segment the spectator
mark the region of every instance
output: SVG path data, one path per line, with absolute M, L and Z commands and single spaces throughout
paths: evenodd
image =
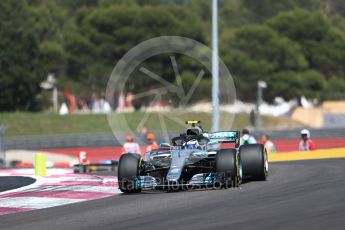
M 302 130 L 301 131 L 301 141 L 299 143 L 299 151 L 308 151 L 315 150 L 315 146 L 313 142 L 310 138 L 310 134 L 309 130 L 305 129 L 304 129 Z
M 84 99 L 79 100 L 79 109 L 81 112 L 85 112 L 85 113 L 90 111 L 89 109 L 87 100 L 83 98 Z
M 146 137 L 148 144 L 146 151 L 150 151 L 158 149 L 158 146 L 155 140 L 155 138 L 154 134 L 150 133 L 148 133 Z
M 74 112 L 77 106 L 77 102 L 76 98 L 66 86 L 64 92 L 64 97 L 68 100 L 69 104 L 69 112 L 72 113 Z
M 105 97 L 102 97 L 100 100 L 100 104 L 101 112 L 106 114 L 111 112 L 111 107 L 109 103 L 107 102 L 109 101 L 106 101 Z
M 134 139 L 133 136 L 129 135 L 126 138 L 126 142 L 124 144 L 122 149 L 122 153 L 136 153 L 141 154 L 139 144 L 135 142 L 134 143 Z
M 274 153 L 278 152 L 276 150 L 276 148 L 272 141 L 271 141 L 269 136 L 265 134 L 265 135 L 262 136 L 262 143 L 263 143 L 265 148 L 268 154 L 269 153 Z
M 240 145 L 253 144 L 257 143 L 255 138 L 254 137 L 250 135 L 249 131 L 247 129 L 243 129 L 242 132 L 242 136 L 240 140 Z
M 143 137 L 147 135 L 148 131 L 149 130 L 145 127 L 141 127 L 143 128 L 137 130 Z
M 99 97 L 97 96 L 99 95 L 93 94 L 92 97 L 91 105 L 91 109 L 93 113 L 100 113 L 101 111 L 101 101 Z

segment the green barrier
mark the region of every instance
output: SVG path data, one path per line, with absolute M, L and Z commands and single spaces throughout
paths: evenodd
M 40 153 L 36 153 L 35 156 L 35 175 L 38 176 L 46 176 L 46 154 Z

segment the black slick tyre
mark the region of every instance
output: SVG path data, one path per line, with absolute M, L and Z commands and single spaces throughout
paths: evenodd
M 240 156 L 241 160 L 243 176 L 244 180 L 249 181 L 254 181 L 256 180 L 261 181 L 266 180 L 266 179 L 268 175 L 268 164 L 267 153 L 264 148 L 265 147 L 261 144 L 251 144 L 247 145 L 242 145 L 239 149 Z
M 140 174 L 140 169 L 141 155 L 137 154 L 130 153 L 126 153 L 121 156 L 119 161 L 118 168 L 118 180 L 120 192 L 121 191 L 125 193 L 137 193 L 141 192 L 141 188 L 137 186 L 137 179 Z
M 239 158 L 236 149 L 222 149 L 218 151 L 217 150 L 215 166 L 216 168 L 215 170 L 218 175 L 222 175 L 224 179 L 223 183 L 223 187 L 227 188 L 232 187 L 238 187 L 241 181 L 240 179 L 239 170 Z

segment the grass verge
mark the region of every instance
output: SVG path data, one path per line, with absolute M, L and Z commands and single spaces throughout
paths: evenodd
M 9 128 L 6 131 L 5 136 L 47 135 L 67 134 L 90 133 L 94 133 L 111 132 L 107 116 L 102 114 L 74 114 L 63 116 L 51 113 L 30 113 L 17 112 L 13 113 L 0 113 L 0 125 L 5 125 Z M 208 131 L 211 127 L 211 114 L 207 113 L 201 113 L 193 112 L 181 114 L 173 111 L 169 113 L 150 113 L 144 126 L 150 131 L 157 131 L 161 130 L 161 118 L 163 118 L 167 130 L 172 131 L 176 131 L 183 130 L 183 126 L 175 122 L 174 119 L 182 121 L 192 119 L 197 120 L 201 120 L 203 127 Z M 143 112 L 125 113 L 124 114 L 114 113 L 110 115 L 111 119 L 111 124 L 115 131 L 124 131 L 123 125 L 128 126 L 131 130 L 136 130 L 144 116 Z M 248 114 L 235 114 L 232 126 L 231 123 L 231 117 L 227 114 L 221 114 L 221 126 L 223 130 L 232 129 L 241 129 L 250 126 L 250 123 Z M 286 117 L 273 117 L 263 116 L 263 127 L 272 129 L 299 127 L 302 125 Z

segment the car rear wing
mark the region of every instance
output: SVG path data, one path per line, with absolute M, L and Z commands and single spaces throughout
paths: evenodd
M 203 136 L 211 140 L 212 141 L 217 141 L 220 143 L 235 143 L 235 147 L 238 148 L 240 144 L 240 132 L 238 131 L 216 131 L 218 132 L 207 133 L 203 133 Z

